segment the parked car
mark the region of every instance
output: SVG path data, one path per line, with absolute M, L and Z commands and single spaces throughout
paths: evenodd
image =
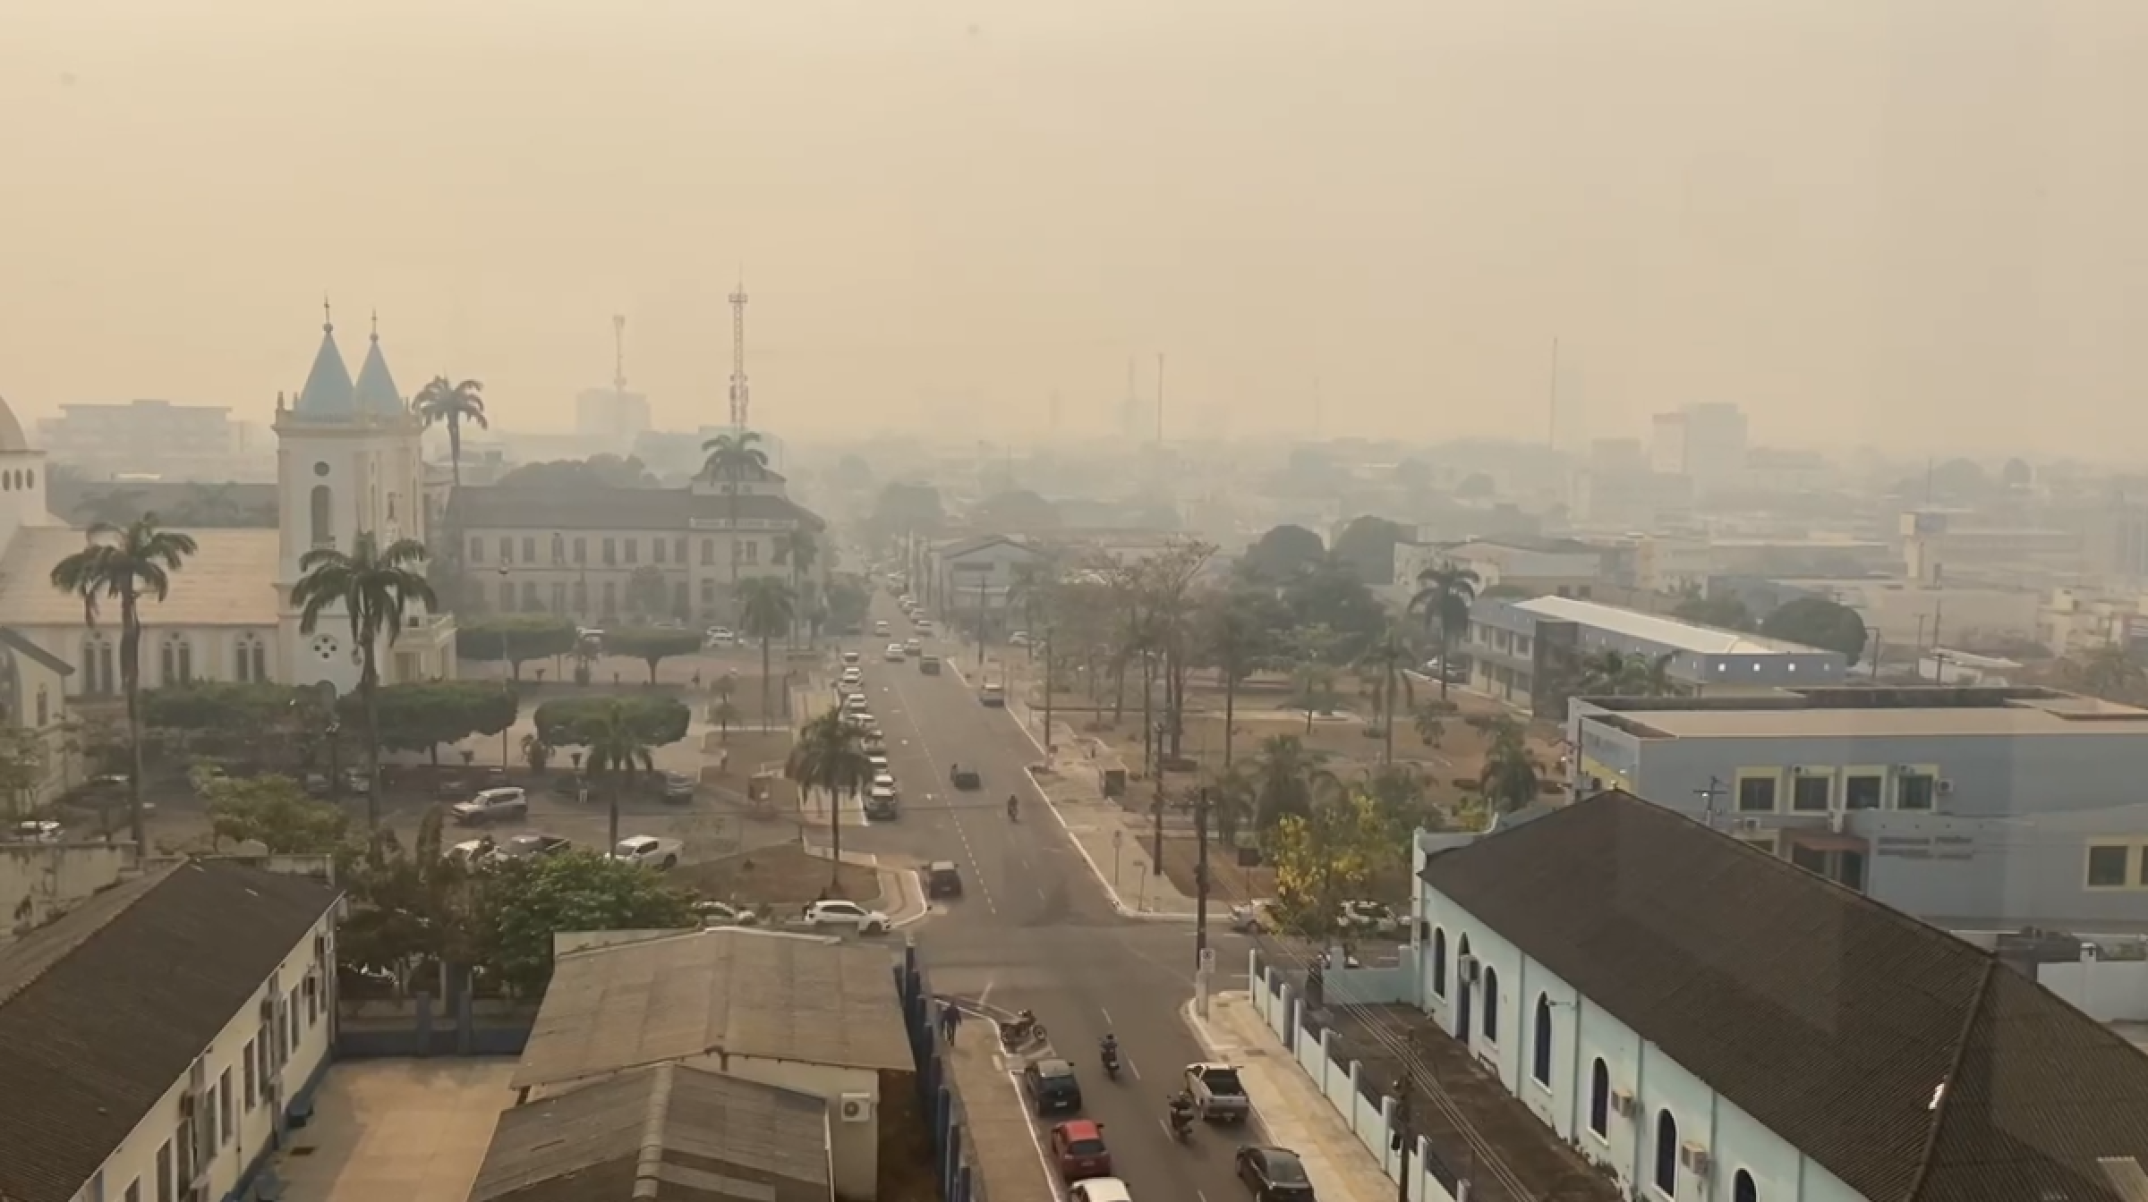
M 883 653 L 884 662 L 902 662 L 905 657 L 903 646 L 899 643 L 889 643 Z
M 1279 928 L 1274 913 L 1275 903 L 1272 899 L 1256 899 L 1249 902 L 1233 906 L 1230 912 L 1230 926 L 1233 931 L 1246 934 L 1259 934 L 1272 933 Z
M 1069 1188 L 1070 1202 L 1132 1202 L 1132 1196 L 1129 1188 L 1123 1180 L 1115 1177 L 1098 1177 L 1088 1179 L 1072 1184 Z
M 1335 925 L 1343 931 L 1358 934 L 1393 935 L 1401 929 L 1401 921 L 1386 904 L 1375 901 L 1359 899 L 1344 901 L 1340 905 Z
M 1236 1158 L 1237 1174 L 1248 1187 L 1256 1202 L 1316 1202 L 1313 1186 L 1300 1157 L 1289 1149 L 1272 1146 L 1249 1146 L 1239 1149 Z
M 900 799 L 892 784 L 884 786 L 876 783 L 869 792 L 863 804 L 863 811 L 868 818 L 880 821 L 892 821 L 900 817 Z
M 759 925 L 759 915 L 749 908 L 736 906 L 721 901 L 705 900 L 694 903 L 692 908 L 704 928 L 711 928 Z
M 610 858 L 629 862 L 663 871 L 675 867 L 683 850 L 683 842 L 676 838 L 641 835 L 622 838 L 612 852 Z
M 564 837 L 545 834 L 525 834 L 513 837 L 498 847 L 494 853 L 496 858 L 505 861 L 533 859 L 553 856 L 572 849 L 572 842 Z
M 1038 1116 L 1061 1113 L 1072 1114 L 1082 1108 L 1082 1093 L 1074 1066 L 1068 1061 L 1058 1058 L 1029 1060 L 1024 1066 L 1021 1075 L 1024 1090 Z
M 1003 708 L 1006 704 L 1002 686 L 997 683 L 985 683 L 980 692 L 980 700 L 982 705 L 993 708 Z
M 444 853 L 444 858 L 450 862 L 469 868 L 479 867 L 489 862 L 496 852 L 496 846 L 491 836 L 457 842 Z
M 963 896 L 964 886 L 957 864 L 951 861 L 937 861 L 928 865 L 926 872 L 926 890 L 928 898 L 958 898 Z
M 852 927 L 862 934 L 882 934 L 890 929 L 889 919 L 884 913 L 866 908 L 855 902 L 837 899 L 816 901 L 805 906 L 803 918 L 807 925 L 818 927 L 827 926 Z
M 666 772 L 662 779 L 662 796 L 665 801 L 674 803 L 691 801 L 695 795 L 696 783 L 693 778 L 682 773 Z
M 903 643 L 903 651 L 907 657 L 915 657 L 922 654 L 922 644 L 918 639 L 912 638 Z
M 890 772 L 890 764 L 887 756 L 880 752 L 868 753 L 867 761 L 870 769 L 876 777 Z
M 1091 1178 L 1106 1177 L 1112 1175 L 1112 1159 L 1104 1139 L 1102 1124 L 1086 1119 L 1074 1119 L 1056 1124 L 1051 1130 L 1050 1155 L 1063 1180 L 1069 1183 Z
M 951 764 L 949 772 L 951 787 L 961 791 L 975 791 L 981 789 L 981 777 L 974 768 L 966 768 L 958 764 Z
M 519 787 L 484 789 L 469 800 L 450 807 L 451 816 L 459 825 L 482 825 L 504 820 L 527 818 L 528 804 L 525 790 Z
M 1241 1123 L 1250 1116 L 1251 1105 L 1236 1068 L 1229 1064 L 1204 1062 L 1187 1065 L 1184 1072 L 1184 1086 L 1192 1097 L 1197 1114 L 1206 1121 L 1232 1124 Z
M 847 650 L 842 652 L 841 661 L 845 666 L 855 666 L 860 664 L 860 653 L 854 650 Z

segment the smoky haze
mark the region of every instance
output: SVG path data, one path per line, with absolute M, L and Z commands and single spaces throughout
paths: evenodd
M 2146 4 L 2087 0 L 1415 0 L 1093 0 L 1080 4 L 614 2 L 288 4 L 285 0 L 12 0 L 0 16 L 0 390 L 29 416 L 71 401 L 151 396 L 234 405 L 255 419 L 305 372 L 324 288 L 354 339 L 373 307 L 406 390 L 436 371 L 484 378 L 499 423 L 566 429 L 574 391 L 611 378 L 611 313 L 630 316 L 628 374 L 667 426 L 721 421 L 730 342 L 725 296 L 743 264 L 750 293 L 756 423 L 800 434 L 965 420 L 955 436 L 1040 434 L 1054 389 L 1069 429 L 1105 431 L 1137 355 L 1145 392 L 1162 349 L 1176 437 L 1227 408 L 1236 432 L 1305 432 L 1316 378 L 1329 433 L 1543 436 L 1552 338 L 1560 337 L 1569 434 L 1640 434 L 1647 413 L 1700 399 L 1743 403 L 1762 442 L 2105 454 L 2144 434 L 2137 335 L 2148 301 Z

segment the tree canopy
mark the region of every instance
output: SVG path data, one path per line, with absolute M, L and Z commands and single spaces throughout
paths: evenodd
M 1057 528 L 1062 522 L 1057 507 L 1034 491 L 1016 488 L 986 498 L 970 513 L 970 523 L 976 529 L 1024 531 Z
M 506 986 L 526 997 L 548 982 L 553 966 L 553 936 L 559 932 L 690 928 L 698 925 L 688 893 L 667 886 L 662 877 L 639 865 L 576 850 L 562 855 L 513 860 L 487 873 L 476 898 L 476 945 L 480 960 L 495 971 Z
M 536 709 L 534 720 L 540 740 L 552 746 L 587 746 L 601 731 L 609 719 L 610 705 L 616 701 L 624 705 L 627 716 L 647 744 L 663 747 L 684 738 L 690 718 L 688 706 L 672 697 L 638 695 L 621 697 L 585 696 L 558 698 L 544 702 Z
M 604 636 L 605 649 L 608 653 L 641 659 L 647 664 L 651 683 L 656 682 L 658 666 L 663 659 L 699 652 L 702 645 L 702 636 L 691 629 L 655 627 L 630 627 L 607 632 Z
M 432 681 L 391 685 L 380 688 L 375 695 L 381 745 L 393 749 L 437 753 L 439 748 L 476 736 L 496 736 L 513 725 L 519 713 L 519 695 L 491 681 Z M 358 717 L 360 701 L 354 694 L 338 702 L 348 718 Z
M 1672 611 L 1672 616 L 1688 621 L 1727 630 L 1740 631 L 1752 631 L 1755 625 L 1753 616 L 1743 599 L 1732 592 L 1711 595 L 1691 594 L 1682 599 Z
M 662 483 L 639 457 L 598 454 L 583 460 L 558 460 L 525 464 L 508 471 L 496 483 L 500 487 L 563 488 L 658 488 Z
M 946 522 L 940 493 L 933 486 L 921 483 L 891 482 L 883 487 L 866 524 L 875 540 L 884 540 L 912 533 L 930 534 L 939 531 Z
M 333 853 L 345 844 L 350 820 L 342 806 L 309 798 L 297 782 L 281 774 L 238 778 L 203 772 L 196 774 L 195 788 L 205 799 L 215 838 L 234 843 L 253 841 L 262 844 L 271 854 L 320 855 Z
M 578 637 L 575 623 L 569 619 L 545 615 L 502 615 L 470 621 L 459 626 L 457 632 L 457 653 L 460 658 L 496 663 L 504 657 L 518 678 L 521 663 L 564 655 L 574 651 Z
M 1323 658 L 1330 663 L 1353 662 L 1387 627 L 1387 610 L 1348 566 L 1330 561 L 1298 576 L 1282 589 L 1281 599 L 1297 627 L 1324 627 L 1336 636 L 1335 644 Z
M 1795 599 L 1773 610 L 1760 625 L 1761 633 L 1773 638 L 1841 653 L 1852 666 L 1862 657 L 1869 634 L 1864 622 L 1854 609 L 1823 597 L 1809 596 Z
M 1352 520 L 1336 538 L 1332 550 L 1333 557 L 1352 569 L 1361 583 L 1372 586 L 1387 586 L 1394 582 L 1395 548 L 1409 532 L 1400 524 L 1378 516 L 1364 515 Z
M 1240 572 L 1256 580 L 1272 583 L 1281 583 L 1319 564 L 1326 554 L 1326 547 L 1318 534 L 1301 526 L 1285 524 L 1271 528 L 1247 548 L 1239 563 Z

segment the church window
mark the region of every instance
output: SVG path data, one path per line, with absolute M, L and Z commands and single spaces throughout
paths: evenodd
M 161 683 L 167 687 L 186 685 L 191 682 L 191 645 L 184 635 L 174 633 L 165 636 L 160 646 Z
M 638 564 L 638 539 L 630 537 L 623 540 L 624 544 L 624 562 L 629 565 Z
M 326 477 L 330 471 L 329 465 L 324 461 L 317 461 L 313 467 L 314 474 L 318 477 Z
M 617 561 L 616 556 L 616 540 L 608 537 L 601 540 L 601 560 L 606 565 L 615 565 Z
M 483 538 L 479 537 L 472 537 L 470 541 L 470 562 L 475 563 L 483 563 L 485 559 Z
M 558 613 L 565 613 L 567 609 L 566 604 L 566 583 L 554 581 L 551 586 L 551 611 Z
M 311 538 L 314 547 L 332 546 L 334 541 L 332 518 L 332 495 L 329 486 L 323 484 L 314 486 L 310 498 Z
M 674 615 L 682 619 L 686 617 L 689 611 L 689 598 L 688 585 L 684 580 L 674 582 L 672 591 Z
M 50 699 L 46 686 L 40 685 L 36 693 L 35 706 L 36 726 L 41 729 L 50 722 Z
M 110 695 L 117 690 L 114 649 L 111 639 L 102 634 L 93 634 L 84 639 L 82 650 L 83 693 L 90 695 Z
M 588 608 L 588 597 L 586 580 L 576 580 L 573 585 L 573 609 L 577 615 L 586 615 Z
M 577 564 L 586 563 L 586 538 L 578 536 L 573 540 L 572 551 L 572 561 Z
M 526 581 L 522 583 L 521 600 L 522 608 L 527 611 L 538 611 L 541 607 L 537 586 L 535 582 Z
M 530 536 L 525 536 L 522 540 L 521 553 L 523 562 L 528 563 L 536 562 L 535 538 Z
M 602 615 L 608 619 L 615 615 L 617 611 L 617 593 L 616 582 L 608 580 L 603 583 L 603 596 Z
M 701 602 L 704 607 L 712 607 L 716 602 L 716 582 L 709 578 L 703 578 L 700 583 Z
M 509 564 L 513 562 L 513 538 L 503 536 L 498 540 L 499 548 L 499 559 L 502 564 Z
M 247 633 L 239 635 L 235 645 L 235 680 L 242 683 L 267 683 L 265 642 L 258 635 Z
M 563 534 L 555 533 L 551 539 L 551 561 L 555 566 L 565 563 L 565 540 Z
M 687 539 L 682 536 L 675 539 L 674 546 L 675 553 L 674 557 L 677 563 L 683 565 L 688 562 Z
M 654 563 L 661 565 L 667 563 L 667 543 L 665 539 L 659 537 L 652 540 L 652 558 Z

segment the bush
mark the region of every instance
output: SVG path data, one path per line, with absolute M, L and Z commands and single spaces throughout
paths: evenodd
M 654 746 L 668 745 L 684 738 L 690 721 L 690 711 L 684 703 L 674 698 L 649 696 L 569 697 L 547 701 L 537 708 L 534 719 L 538 735 L 543 741 L 556 747 L 585 745 L 591 740 L 586 732 L 593 723 L 602 722 L 613 703 L 625 706 L 629 720 L 645 741 Z

